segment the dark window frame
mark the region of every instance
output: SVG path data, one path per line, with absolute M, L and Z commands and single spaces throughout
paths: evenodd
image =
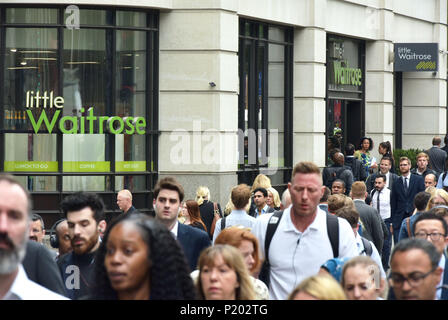
M 293 43 L 294 32 L 293 28 L 284 26 L 246 19 L 240 19 L 239 24 L 239 74 L 240 82 L 238 104 L 238 126 L 239 130 L 245 131 L 245 94 L 246 87 L 242 77 L 245 61 L 245 41 L 251 41 L 249 68 L 248 103 L 248 128 L 255 130 L 257 142 L 258 140 L 258 129 L 268 129 L 268 67 L 268 45 L 273 44 L 284 45 L 284 116 L 283 120 L 284 128 L 284 166 L 277 169 L 277 171 L 283 172 L 283 180 L 281 184 L 274 184 L 273 186 L 280 191 L 284 190 L 291 178 L 293 163 Z M 256 154 L 256 159 L 255 164 L 239 164 L 237 173 L 238 175 L 238 183 L 244 183 L 251 185 L 256 176 L 260 173 L 265 173 L 263 169 L 268 169 L 266 165 L 259 165 L 258 148 L 258 142 L 255 147 Z M 260 43 L 264 43 L 264 58 L 262 62 L 261 67 L 264 77 L 262 80 L 262 102 L 263 106 L 262 113 L 262 128 L 258 128 L 257 91 L 258 75 L 258 49 L 262 47 Z M 268 35 L 269 27 L 274 27 L 283 29 L 285 33 L 285 37 L 284 41 L 271 40 Z M 249 24 L 250 34 L 246 35 L 246 23 Z M 268 140 L 265 148 L 269 151 Z M 262 35 L 259 34 L 262 29 Z

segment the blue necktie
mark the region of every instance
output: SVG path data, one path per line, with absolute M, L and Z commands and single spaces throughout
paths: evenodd
M 407 195 L 408 194 L 408 190 L 407 177 L 405 177 L 404 180 L 404 186 L 405 194 Z

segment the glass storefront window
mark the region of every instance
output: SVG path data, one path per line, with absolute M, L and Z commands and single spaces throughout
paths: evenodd
M 145 176 L 116 176 L 115 179 L 115 191 L 119 191 L 125 189 L 127 189 L 135 191 L 145 191 L 146 189 L 146 185 Z
M 159 19 L 157 11 L 140 9 L 105 7 L 54 5 L 50 8 L 26 7 L 13 8 L 0 5 L 0 29 L 1 71 L 0 102 L 3 119 L 0 123 L 0 168 L 16 175 L 23 185 L 31 191 L 38 210 L 57 211 L 64 194 L 76 191 L 101 192 L 105 200 L 115 198 L 116 187 L 140 191 L 140 197 L 145 200 L 145 193 L 149 193 L 157 180 L 157 152 L 153 151 L 159 135 L 157 120 L 150 117 L 157 114 L 157 90 L 158 74 L 154 74 L 154 70 L 158 70 L 158 34 Z M 142 117 L 134 122 L 135 131 L 125 117 Z M 69 28 L 69 23 L 79 23 L 80 28 Z
M 106 101 L 107 92 L 110 87 L 110 75 L 108 78 L 108 72 L 109 68 L 106 58 L 106 30 L 86 29 L 64 29 L 63 74 L 63 92 L 64 102 L 63 115 L 80 116 L 82 115 L 87 116 L 87 111 L 90 107 L 94 109 L 94 115 L 103 115 L 107 114 L 106 109 L 107 102 Z
M 128 27 L 146 27 L 147 23 L 146 14 L 142 12 L 128 11 L 117 11 L 116 16 L 116 21 L 117 26 Z
M 4 129 L 17 130 L 32 129 L 31 123 L 28 120 L 26 113 L 27 107 L 36 119 L 39 117 L 46 101 L 47 103 L 52 91 L 55 95 L 58 91 L 58 79 L 57 34 L 57 30 L 52 28 L 28 28 L 24 29 L 16 28 L 7 28 L 6 33 L 5 64 L 4 74 L 3 115 L 4 113 L 3 124 Z M 38 101 L 33 97 L 43 97 L 45 94 L 46 100 L 39 98 L 39 108 L 37 108 Z M 49 116 L 54 114 L 55 109 L 48 110 Z
M 6 23 L 17 23 L 36 24 L 40 23 L 45 24 L 56 24 L 58 16 L 58 10 L 49 8 L 7 8 L 6 11 Z
M 146 33 L 138 31 L 117 31 L 116 57 L 117 63 L 116 74 L 116 108 L 119 116 L 145 116 L 146 94 Z

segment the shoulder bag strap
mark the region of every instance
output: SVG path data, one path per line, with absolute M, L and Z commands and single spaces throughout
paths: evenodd
M 330 242 L 332 247 L 334 258 L 340 257 L 339 256 L 339 224 L 338 219 L 337 217 L 327 213 L 327 231 Z
M 266 229 L 265 246 L 265 261 L 268 262 L 269 258 L 269 249 L 273 236 L 276 231 L 283 213 L 283 210 L 279 211 L 277 211 L 273 213 L 268 222 L 267 231 Z

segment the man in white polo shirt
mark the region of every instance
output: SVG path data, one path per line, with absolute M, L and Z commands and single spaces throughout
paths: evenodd
M 53 292 L 28 279 L 27 275 L 22 265 L 22 261 L 26 252 L 26 246 L 28 239 L 31 220 L 30 200 L 27 192 L 13 177 L 5 175 L 0 175 L 0 300 L 66 300 L 67 298 Z
M 294 167 L 291 182 L 287 184 L 291 195 L 292 205 L 284 210 L 270 244 L 269 251 L 270 275 L 269 294 L 271 299 L 278 300 L 286 299 L 296 286 L 307 277 L 317 274 L 321 265 L 331 258 L 335 258 L 327 229 L 327 214 L 322 210 L 318 208 L 319 201 L 324 192 L 321 174 L 319 168 L 313 162 L 300 162 Z M 338 258 L 358 256 L 355 236 L 346 219 L 336 218 L 338 225 Z M 258 237 L 263 257 L 266 232 L 269 224 L 273 223 L 271 219 L 272 215 L 261 215 L 256 221 L 252 232 Z

